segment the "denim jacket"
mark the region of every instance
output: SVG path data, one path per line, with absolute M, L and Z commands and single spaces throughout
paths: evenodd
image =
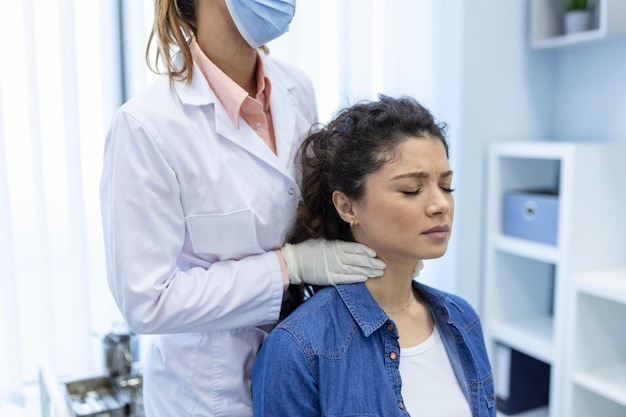
M 267 337 L 255 362 L 252 375 L 254 416 L 307 416 L 350 417 L 361 416 L 408 416 L 401 393 L 401 379 L 399 371 L 400 348 L 395 324 L 375 301 L 363 283 L 324 288 L 307 301 L 276 327 Z M 473 417 L 495 417 L 496 413 L 493 378 L 478 316 L 469 304 L 460 298 L 414 282 L 414 284 L 428 304 L 462 390 L 468 400 Z M 414 409 L 414 417 L 420 412 Z

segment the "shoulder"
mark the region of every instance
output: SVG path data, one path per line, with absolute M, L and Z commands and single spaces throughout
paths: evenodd
M 416 283 L 417 286 L 420 291 L 426 298 L 432 308 L 444 308 L 448 310 L 449 314 L 454 315 L 460 315 L 466 318 L 478 318 L 478 315 L 472 305 L 463 298 L 455 294 L 436 289 L 427 285 Z
M 345 346 L 347 340 L 358 330 L 358 326 L 335 287 L 331 286 L 319 291 L 312 297 L 301 305 L 275 328 L 267 338 L 266 343 L 274 338 L 290 336 L 300 347 L 307 356 L 319 354 L 325 355 L 329 352 L 334 352 L 341 346 Z
M 139 119 L 154 117 L 156 118 L 158 113 L 166 115 L 171 113 L 171 109 L 175 108 L 180 102 L 177 96 L 174 86 L 170 84 L 167 76 L 161 75 L 138 91 L 127 101 L 121 106 L 116 114 L 119 117 L 123 115 L 132 117 Z
M 171 137 L 190 140 L 194 137 L 193 132 L 203 120 L 200 116 L 202 110 L 200 106 L 186 104 L 182 101 L 178 92 L 176 83 L 183 83 L 183 81 L 176 81 L 172 84 L 166 75 L 161 75 L 138 91 L 115 112 L 111 119 L 109 133 L 113 137 L 118 136 L 122 139 L 140 140 L 140 138 L 148 138 L 161 146 L 166 146 Z
M 310 325 L 312 318 L 318 319 L 326 317 L 328 312 L 336 309 L 343 303 L 335 287 L 329 286 L 319 290 L 309 299 L 302 304 L 276 327 L 290 331 L 295 329 L 302 330 L 310 330 L 311 327 L 316 327 Z

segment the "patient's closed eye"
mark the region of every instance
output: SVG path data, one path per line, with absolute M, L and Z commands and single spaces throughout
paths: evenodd
M 408 195 L 418 195 L 422 190 L 423 189 L 419 188 L 415 190 L 408 190 L 402 191 L 403 194 Z

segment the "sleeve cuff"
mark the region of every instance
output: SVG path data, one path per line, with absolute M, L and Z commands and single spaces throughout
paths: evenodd
M 275 250 L 275 252 L 280 264 L 282 276 L 283 278 L 283 292 L 286 291 L 289 285 L 289 278 L 288 276 L 286 263 L 282 254 L 280 250 Z

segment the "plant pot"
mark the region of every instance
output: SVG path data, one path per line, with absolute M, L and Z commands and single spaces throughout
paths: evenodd
M 588 10 L 574 10 L 565 12 L 564 17 L 564 30 L 565 34 L 570 34 L 589 30 L 591 26 L 591 12 Z

